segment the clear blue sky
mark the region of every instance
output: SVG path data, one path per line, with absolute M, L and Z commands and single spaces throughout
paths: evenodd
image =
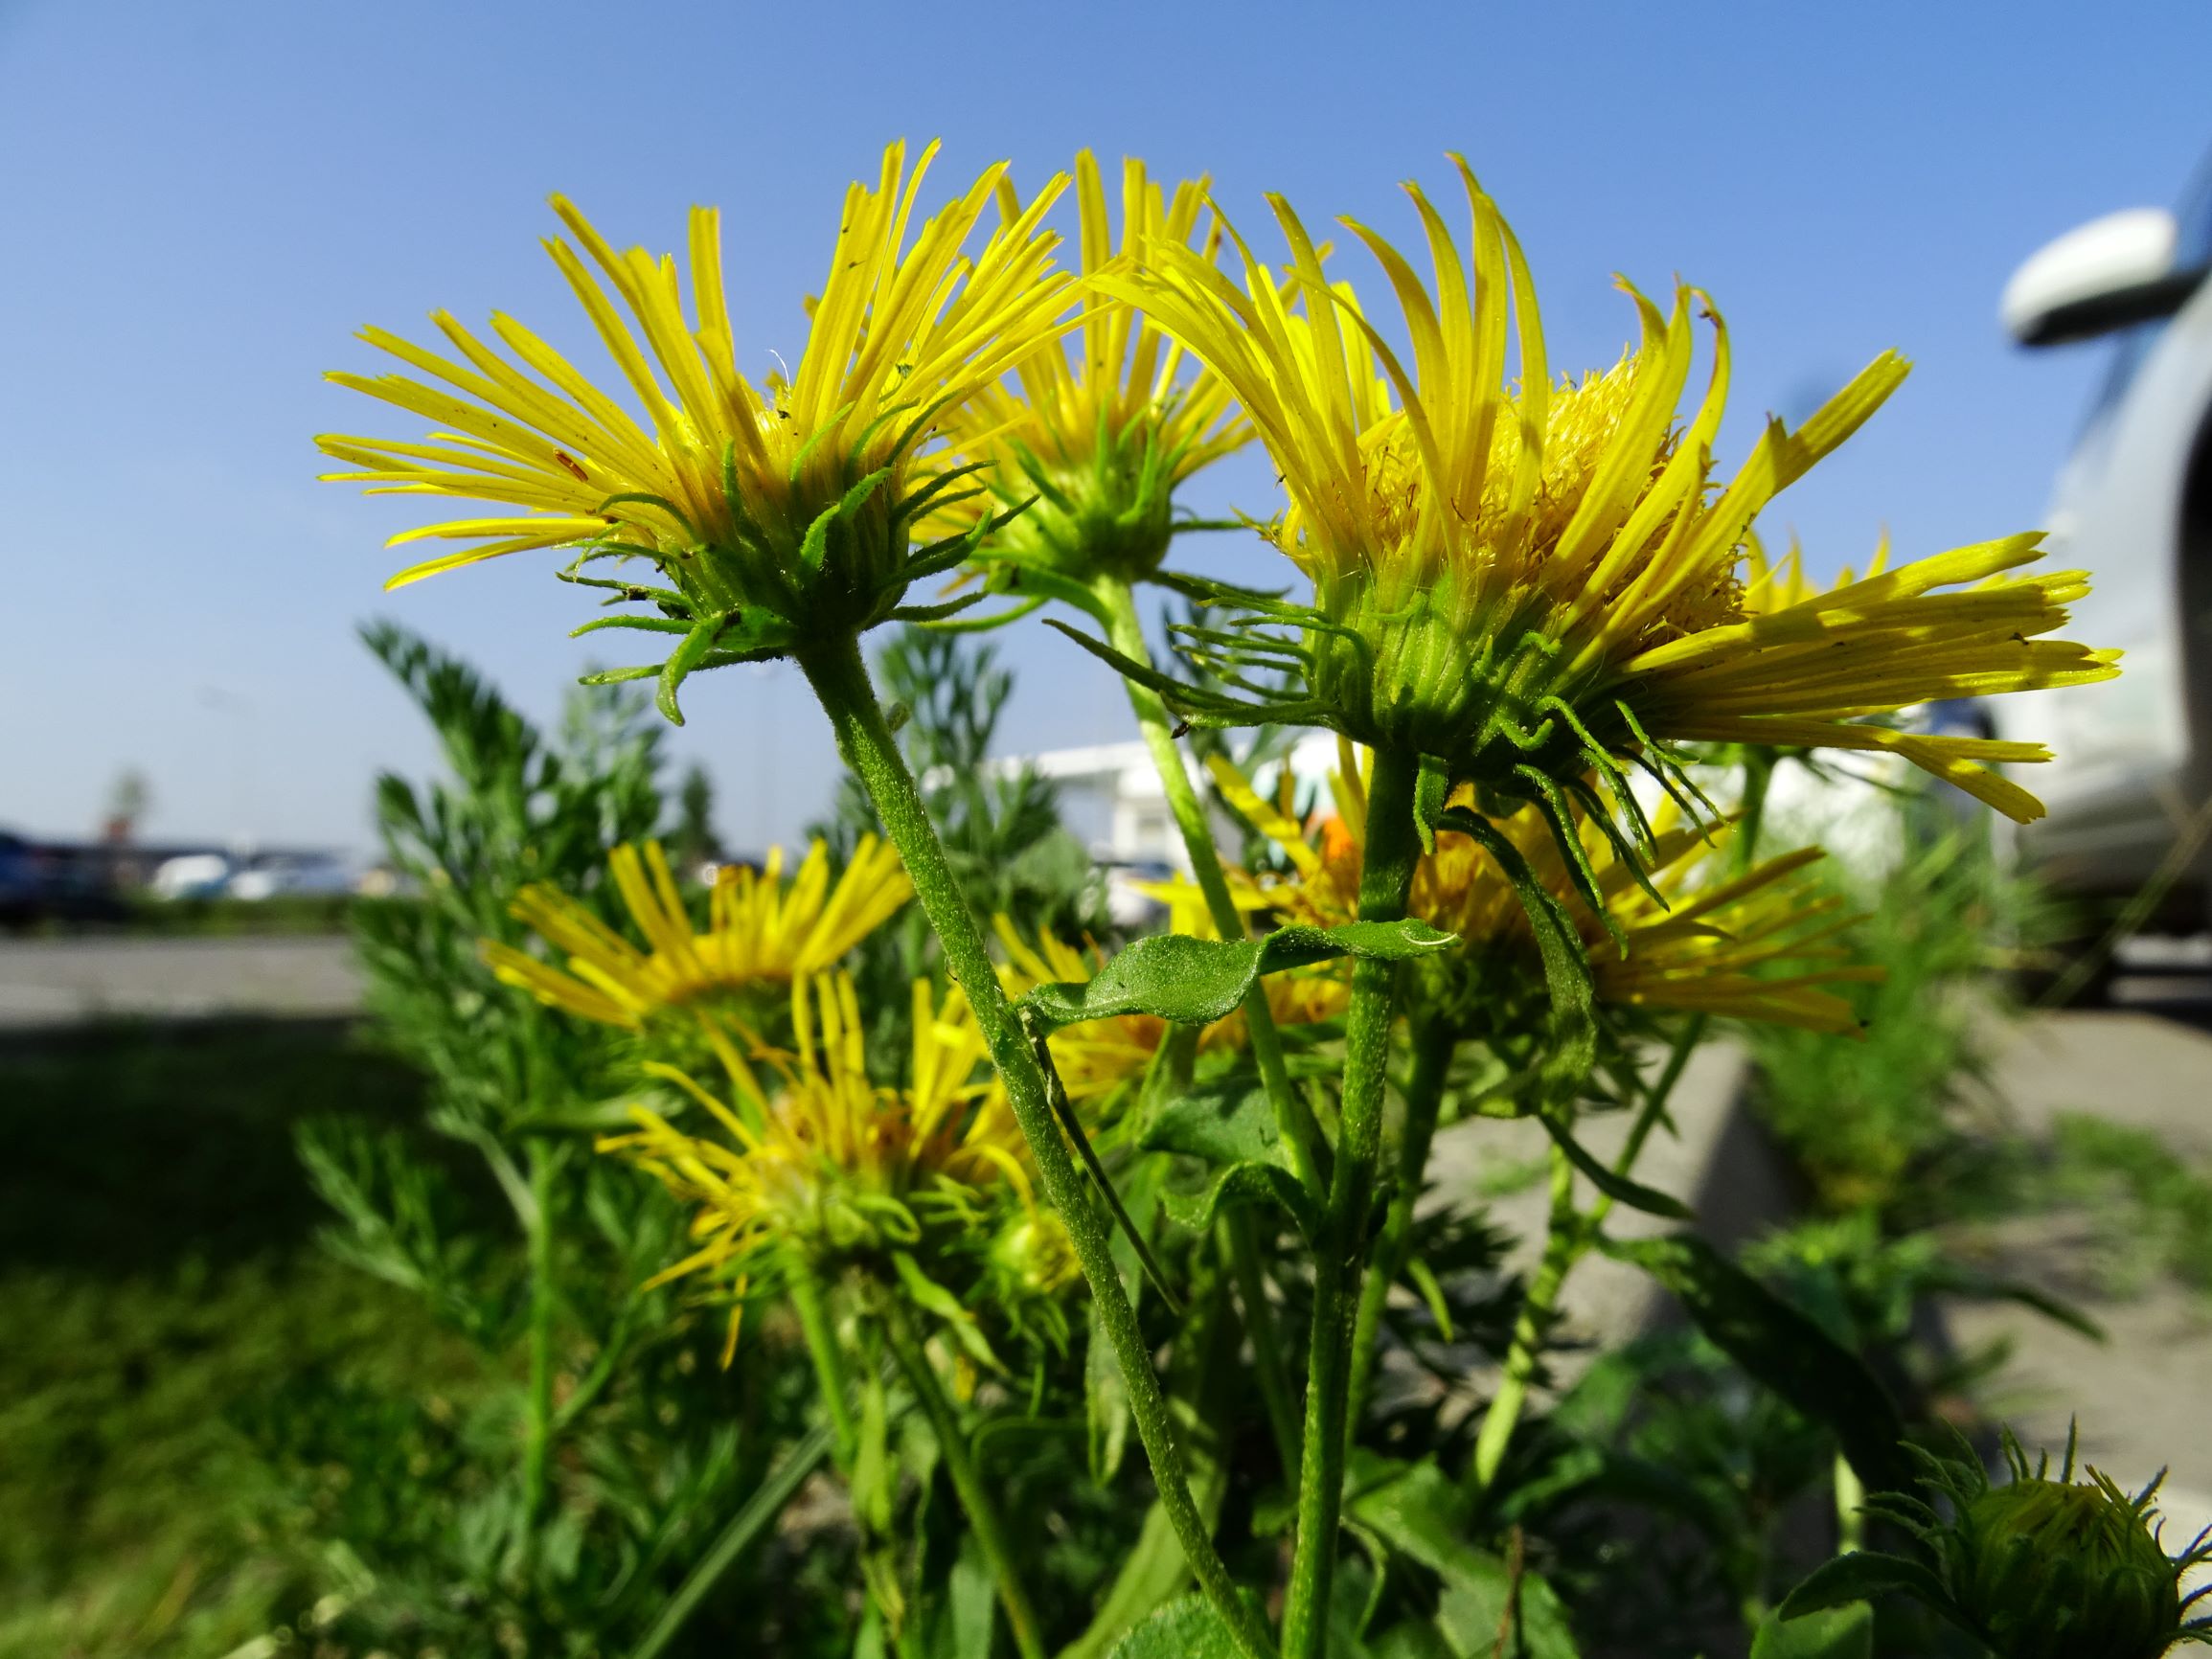
M 373 770 L 430 764 L 426 736 L 352 637 L 359 618 L 390 614 L 475 659 L 532 712 L 548 715 L 590 650 L 564 634 L 585 613 L 532 555 L 381 595 L 401 508 L 313 481 L 317 430 L 403 431 L 318 375 L 373 358 L 349 333 L 369 321 L 418 334 L 433 306 L 475 321 L 496 307 L 574 340 L 575 310 L 539 248 L 549 190 L 573 194 L 618 242 L 679 247 L 687 203 L 721 204 L 741 354 L 795 353 L 847 178 L 869 172 L 888 137 L 945 138 L 944 187 L 1004 155 L 1032 186 L 1085 145 L 1174 173 L 1209 170 L 1229 211 L 1259 227 L 1262 191 L 1285 191 L 1312 222 L 1342 212 L 1411 238 L 1397 181 L 1413 173 L 1447 191 L 1446 149 L 1466 150 L 1529 248 L 1559 367 L 1608 365 L 1632 330 L 1612 272 L 1662 288 L 1676 271 L 1712 290 L 1731 321 L 1738 368 L 1723 459 L 1739 457 L 1763 410 L 1797 416 L 1881 348 L 1914 357 L 1915 375 L 1866 433 L 1781 502 L 1767 526 L 1798 528 L 1820 567 L 1861 557 L 1885 523 L 1908 555 L 2034 524 L 2102 359 L 2096 349 L 2030 357 L 2004 345 L 1993 310 L 2009 269 L 2045 239 L 2108 209 L 2172 199 L 2212 138 L 2212 6 L 1569 5 L 840 5 L 319 4 L 296 0 L 0 0 L 0 461 L 8 594 L 0 609 L 0 826 L 86 833 L 125 765 L 152 780 L 151 832 L 364 844 Z M 716 774 L 725 833 L 746 847 L 790 832 L 826 800 L 833 761 L 825 730 L 789 670 L 737 670 L 694 681 L 676 751 Z M 1005 735 L 1021 747 L 1111 739 L 1125 730 L 1117 687 L 1053 635 L 1009 638 L 1026 690 Z M 1194 504 L 1272 510 L 1265 461 L 1245 456 L 1204 479 Z M 1250 576 L 1269 568 L 1220 539 L 1197 558 Z

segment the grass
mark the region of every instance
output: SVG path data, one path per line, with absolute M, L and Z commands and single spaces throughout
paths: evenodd
M 299 1116 L 334 1112 L 390 1122 L 413 1117 L 421 1085 L 404 1068 L 357 1049 L 337 1024 L 221 1023 L 189 1027 L 103 1026 L 0 1046 L 0 1659 L 223 1654 L 307 1613 L 310 1580 L 329 1583 L 332 1571 L 256 1525 L 270 1511 L 239 1422 L 289 1380 L 315 1370 L 434 1386 L 443 1367 L 463 1362 L 409 1298 L 325 1259 L 311 1238 L 324 1214 L 299 1175 L 290 1134 Z

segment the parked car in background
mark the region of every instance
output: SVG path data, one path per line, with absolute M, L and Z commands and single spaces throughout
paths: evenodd
M 110 869 L 98 848 L 35 840 L 0 830 L 0 925 L 24 926 L 46 922 L 108 921 L 123 914 L 114 893 Z
M 2037 716 L 2058 756 L 2033 782 L 2051 810 L 2019 840 L 2024 858 L 2061 892 L 2096 899 L 2136 893 L 2168 864 L 2212 801 L 2212 161 L 2207 162 L 2176 212 L 2142 207 L 2112 214 L 2060 237 L 2022 264 L 2002 295 L 2002 322 L 2021 345 L 2040 348 L 2108 336 L 2114 341 L 2112 364 L 2059 480 L 2047 522 L 2054 564 L 2088 570 L 2095 589 L 2077 608 L 2069 636 L 2127 652 L 2118 680 L 2046 693 Z M 2201 842 L 2154 920 L 2158 931 L 2195 933 L 2212 922 L 2212 851 Z

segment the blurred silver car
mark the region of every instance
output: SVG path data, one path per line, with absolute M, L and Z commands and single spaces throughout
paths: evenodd
M 2212 796 L 2212 163 L 2206 164 L 2177 212 L 2132 208 L 2083 225 L 2038 251 L 2011 279 L 2000 306 L 2005 327 L 2026 347 L 2116 335 L 2112 365 L 2061 476 L 2047 520 L 2054 564 L 2088 570 L 2095 591 L 2078 606 L 2069 637 L 2126 650 L 2121 677 L 2100 685 L 2056 691 L 2037 699 L 2037 732 L 2058 754 L 2033 780 L 2051 811 L 2020 837 L 2024 857 L 2061 890 L 2089 898 L 2134 893 L 2166 863 Z M 2201 845 L 2155 919 L 2161 930 L 2191 933 L 2212 921 L 2212 881 Z

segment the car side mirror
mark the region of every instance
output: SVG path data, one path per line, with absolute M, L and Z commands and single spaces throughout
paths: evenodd
M 2006 330 L 2023 346 L 2043 346 L 2090 337 L 2132 324 L 2173 314 L 2204 277 L 2202 269 L 2176 270 L 2178 228 L 2174 216 L 2163 209 L 2146 208 L 2115 212 L 2074 229 L 2045 245 L 2020 265 L 2003 290 L 1999 312 Z

